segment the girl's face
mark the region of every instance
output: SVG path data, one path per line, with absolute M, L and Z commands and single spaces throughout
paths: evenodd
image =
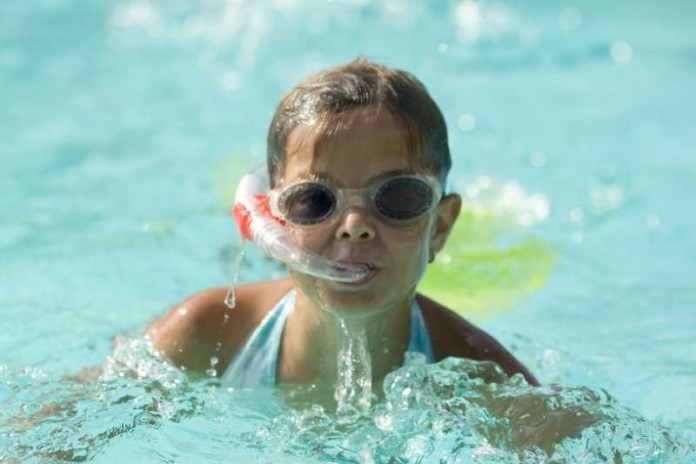
M 378 313 L 409 304 L 428 261 L 442 246 L 458 214 L 460 199 L 457 195 L 447 195 L 433 211 L 405 226 L 397 226 L 387 223 L 363 204 L 351 204 L 339 213 L 336 219 L 321 225 L 294 229 L 295 238 L 302 247 L 333 260 L 368 264 L 373 269 L 365 279 L 356 283 L 341 283 L 317 278 L 290 270 L 291 275 L 302 295 L 323 310 L 339 315 L 343 318 L 356 318 Z M 328 139 L 316 144 L 317 135 L 312 126 L 299 126 L 289 135 L 287 155 L 282 180 L 276 187 L 282 187 L 304 179 L 319 179 L 340 188 L 359 189 L 391 174 L 413 173 L 413 163 L 403 131 L 387 109 L 359 108 L 347 113 L 340 129 Z

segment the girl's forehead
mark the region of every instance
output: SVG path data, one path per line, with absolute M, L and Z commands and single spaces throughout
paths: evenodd
M 390 171 L 409 172 L 423 172 L 422 159 L 403 124 L 399 121 L 387 109 L 367 107 L 354 109 L 336 119 L 320 120 L 311 125 L 306 124 L 298 125 L 288 136 L 283 179 L 289 181 L 298 178 L 320 175 L 345 179 L 347 183 L 358 182 Z

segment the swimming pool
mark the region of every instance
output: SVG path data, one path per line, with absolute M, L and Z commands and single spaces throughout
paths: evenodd
M 165 389 L 123 379 L 91 386 L 60 379 L 86 366 L 102 364 L 113 351 L 112 338 L 123 333 L 135 334 L 172 304 L 197 289 L 225 283 L 238 237 L 227 214 L 236 178 L 264 157 L 265 130 L 275 103 L 298 80 L 312 71 L 362 55 L 411 71 L 426 83 L 448 119 L 454 163 L 452 185 L 491 217 L 495 241 L 475 250 L 482 261 L 477 270 L 492 277 L 465 293 L 495 301 L 498 311 L 477 312 L 471 316 L 530 365 L 542 382 L 605 388 L 623 405 L 689 439 L 696 439 L 696 340 L 696 280 L 690 272 L 696 258 L 696 218 L 689 212 L 696 180 L 693 79 L 696 66 L 695 5 L 684 0 L 672 4 L 586 1 L 576 5 L 541 0 L 509 2 L 363 0 L 307 1 L 103 1 L 38 0 L 34 2 L 4 2 L 0 9 L 0 141 L 0 258 L 0 284 L 3 421 L 1 444 L 8 455 L 66 449 L 105 461 L 128 458 L 137 461 L 203 459 L 217 461 L 264 456 L 270 462 L 306 455 L 319 442 L 329 443 L 315 459 L 343 459 L 324 432 L 308 432 L 284 449 L 279 438 L 316 426 L 345 432 L 366 463 L 373 449 L 400 451 L 415 463 L 429 452 L 420 429 L 387 436 L 371 448 L 375 432 L 359 420 L 345 425 L 316 411 L 298 419 L 271 398 L 259 409 L 262 396 L 236 397 L 206 382 L 190 384 L 178 374 L 135 355 L 146 348 L 128 340 L 117 343 L 118 360 L 159 378 Z M 553 252 L 553 263 L 540 270 L 526 260 L 508 261 L 517 279 L 503 281 L 493 261 L 515 245 L 534 242 Z M 251 251 L 240 280 L 251 281 L 282 273 L 281 269 Z M 23 427 L 10 418 L 43 410 L 52 403 L 76 405 Z M 426 413 L 415 407 L 392 417 L 379 410 L 364 420 L 407 421 Z M 155 397 L 170 410 L 155 412 L 146 407 Z M 480 452 L 479 463 L 508 458 Z M 533 286 L 528 272 L 544 274 Z

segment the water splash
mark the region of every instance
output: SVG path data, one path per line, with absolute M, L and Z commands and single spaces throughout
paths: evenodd
M 696 455 L 696 446 L 672 431 L 624 407 L 603 390 L 575 386 L 551 385 L 540 388 L 529 386 L 520 375 L 509 378 L 494 364 L 451 358 L 431 366 L 415 359 L 388 376 L 384 386 L 385 399 L 370 406 L 368 398 L 357 388 L 344 404 L 352 404 L 334 415 L 317 404 L 301 410 L 286 407 L 274 390 L 257 389 L 248 391 L 227 388 L 214 378 L 186 375 L 160 358 L 150 341 L 142 338 L 119 338 L 99 377 L 92 381 L 56 377 L 38 370 L 0 367 L 0 456 L 7 460 L 77 461 L 97 458 L 104 462 L 122 462 L 124 455 L 138 456 L 144 461 L 269 462 L 329 462 L 406 463 L 426 462 L 511 463 L 544 463 L 611 462 L 650 463 L 687 462 Z M 348 347 L 353 343 L 351 359 L 362 368 L 351 379 L 368 378 L 358 342 L 345 340 Z
M 226 306 L 230 309 L 234 309 L 236 305 L 235 288 L 238 278 L 238 272 L 242 262 L 244 255 L 244 250 L 245 240 L 241 239 L 235 258 L 232 269 L 230 280 L 229 288 L 226 296 L 224 302 Z
M 487 176 L 481 176 L 467 184 L 463 190 L 465 199 L 464 209 L 482 217 L 494 217 L 505 222 L 508 227 L 513 226 L 528 228 L 533 225 L 544 221 L 549 218 L 550 208 L 550 202 L 546 195 L 536 193 L 532 194 L 527 192 L 517 181 L 511 181 L 500 183 Z
M 696 447 L 669 430 L 620 405 L 606 391 L 577 386 L 553 385 L 541 388 L 529 386 L 520 374 L 509 378 L 493 363 L 451 358 L 434 365 L 415 363 L 393 372 L 385 381 L 385 400 L 366 411 L 354 410 L 352 415 L 331 415 L 319 406 L 300 411 L 287 411 L 272 421 L 273 437 L 265 433 L 262 446 L 279 447 L 292 454 L 321 460 L 359 462 L 410 462 L 531 463 L 624 462 L 641 463 L 664 463 L 695 455 Z
M 338 379 L 335 392 L 335 399 L 337 403 L 337 414 L 345 414 L 357 411 L 367 411 L 370 407 L 372 396 L 372 364 L 366 335 L 364 329 L 350 329 L 344 320 L 339 320 L 339 327 L 337 365 L 338 369 Z
M 192 376 L 174 367 L 161 358 L 151 341 L 141 337 L 119 337 L 115 342 L 114 350 L 100 369 L 85 369 L 75 376 L 59 377 L 32 369 L 14 369 L 0 366 L 0 460 L 39 462 L 87 461 L 99 456 L 101 462 L 124 462 L 124 455 L 138 456 L 138 461 L 161 462 L 164 455 L 181 458 L 185 461 L 199 461 L 204 456 L 218 456 L 218 462 L 230 462 L 225 458 L 231 448 L 240 462 L 248 455 L 259 459 L 262 453 L 253 450 L 252 443 L 243 436 L 254 432 L 279 414 L 282 405 L 270 391 L 240 392 L 221 387 L 219 380 L 203 376 Z M 210 436 L 202 450 L 199 433 Z M 189 449 L 196 451 L 187 455 Z

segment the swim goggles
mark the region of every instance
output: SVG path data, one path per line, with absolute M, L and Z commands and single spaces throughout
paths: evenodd
M 351 189 L 339 188 L 324 182 L 313 180 L 303 180 L 280 189 L 271 190 L 268 195 L 271 212 L 275 217 L 293 225 L 303 227 L 310 227 L 330 224 L 346 207 L 358 204 L 366 206 L 382 220 L 393 226 L 409 225 L 429 212 L 437 205 L 442 196 L 442 189 L 435 176 L 411 174 L 404 174 L 381 179 L 361 189 Z

